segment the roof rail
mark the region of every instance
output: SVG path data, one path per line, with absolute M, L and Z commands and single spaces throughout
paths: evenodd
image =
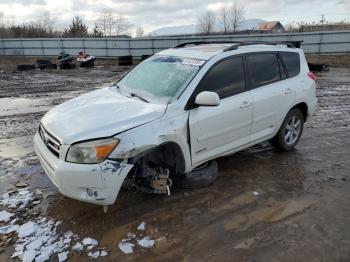
M 224 52 L 234 50 L 241 46 L 257 45 L 261 44 L 266 45 L 287 45 L 287 47 L 292 48 L 300 48 L 303 41 L 232 41 L 226 40 L 228 41 L 200 41 L 186 42 L 178 45 L 173 48 L 182 48 L 187 46 L 188 45 L 194 45 L 215 44 L 231 44 L 233 45 L 223 50 Z
M 260 44 L 265 45 L 285 45 L 290 48 L 300 48 L 303 41 L 249 41 L 245 42 L 242 42 L 236 45 L 232 45 L 232 46 L 225 49 L 224 48 L 224 52 L 239 49 L 237 48 L 241 46 L 258 45 Z
M 236 41 L 225 40 L 221 41 L 194 41 L 182 43 L 174 47 L 175 48 L 182 48 L 187 46 L 188 45 L 196 45 L 213 44 L 236 44 L 243 43 L 240 41 Z

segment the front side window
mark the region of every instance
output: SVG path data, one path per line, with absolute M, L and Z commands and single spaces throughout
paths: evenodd
M 183 90 L 192 79 L 204 62 L 203 60 L 170 56 L 165 56 L 159 55 L 146 60 L 137 66 L 116 84 L 120 87 L 121 91 L 132 93 L 142 97 L 153 102 L 161 102 L 169 103 Z
M 222 99 L 244 91 L 244 74 L 243 57 L 234 57 L 232 58 L 226 59 L 216 64 L 205 76 L 200 83 L 198 91 L 200 92 L 205 91 L 210 91 L 215 92 L 219 95 L 220 99 Z
M 251 79 L 253 80 L 254 88 L 266 85 L 280 80 L 280 73 L 278 61 L 276 54 L 252 54 L 247 57 Z

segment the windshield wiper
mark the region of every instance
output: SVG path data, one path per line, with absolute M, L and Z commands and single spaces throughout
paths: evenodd
M 142 97 L 134 93 L 130 93 L 131 97 L 136 97 L 147 103 L 149 103 L 149 101 Z

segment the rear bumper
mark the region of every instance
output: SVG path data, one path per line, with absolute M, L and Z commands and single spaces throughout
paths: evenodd
M 65 162 L 65 161 L 54 156 L 48 149 L 37 133 L 34 138 L 34 146 L 36 154 L 45 172 L 60 192 L 62 194 L 68 197 L 90 203 L 101 205 L 110 205 L 114 203 L 125 178 L 133 166 L 134 165 L 127 164 L 120 162 L 109 160 L 108 159 L 101 163 L 97 164 L 78 164 Z
M 315 110 L 317 106 L 318 99 L 315 96 L 314 98 L 311 102 L 311 103 L 308 104 L 308 118 L 312 116 L 315 111 Z

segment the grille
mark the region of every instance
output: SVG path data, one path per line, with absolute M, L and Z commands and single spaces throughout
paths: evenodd
M 59 157 L 60 151 L 60 147 L 61 145 L 58 139 L 53 136 L 49 133 L 40 125 L 39 128 L 39 133 L 41 138 L 45 144 L 48 149 L 57 157 Z

